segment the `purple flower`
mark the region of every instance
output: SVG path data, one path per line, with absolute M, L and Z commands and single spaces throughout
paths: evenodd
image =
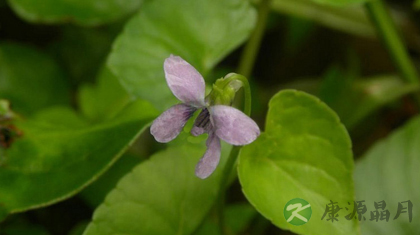
M 191 134 L 197 136 L 207 132 L 209 136 L 206 143 L 207 149 L 204 155 L 196 166 L 196 175 L 200 178 L 204 179 L 211 175 L 218 165 L 221 153 L 221 148 L 220 139 L 221 139 L 233 145 L 245 145 L 251 143 L 259 136 L 260 132 L 258 125 L 250 118 L 239 110 L 226 105 L 208 105 L 212 102 L 205 99 L 205 83 L 203 78 L 197 70 L 187 62 L 180 57 L 172 55 L 164 61 L 164 70 L 167 83 L 173 94 L 183 103 L 175 105 L 168 109 L 155 119 L 151 127 L 151 133 L 158 142 L 165 143 L 171 141 L 180 133 L 187 121 L 191 118 L 195 111 L 202 109 L 194 123 Z

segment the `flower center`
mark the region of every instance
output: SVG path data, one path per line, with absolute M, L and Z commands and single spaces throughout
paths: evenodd
M 194 125 L 198 127 L 203 128 L 206 132 L 210 130 L 211 126 L 210 118 L 210 114 L 207 108 L 206 108 L 202 110 L 196 119 Z

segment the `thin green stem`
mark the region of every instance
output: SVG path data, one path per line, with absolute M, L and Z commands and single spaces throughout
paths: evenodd
M 262 0 L 259 6 L 257 23 L 255 28 L 249 40 L 244 49 L 239 65 L 238 72 L 246 77 L 250 77 L 255 61 L 257 53 L 259 49 L 263 35 L 265 30 L 267 17 L 270 10 L 270 4 L 271 0 Z
M 228 184 L 229 178 L 237 158 L 237 156 L 240 150 L 240 146 L 234 146 L 231 151 L 225 166 L 223 170 L 221 181 L 221 189 L 223 193 L 225 191 Z M 243 76 L 239 74 L 234 74 L 228 77 L 228 79 L 232 79 L 240 80 L 242 83 L 244 91 L 245 102 L 244 109 L 244 113 L 249 116 L 250 116 L 251 112 L 251 93 L 250 86 L 247 79 Z
M 231 150 L 226 163 L 223 169 L 221 178 L 220 187 L 220 194 L 217 206 L 218 220 L 219 227 L 222 235 L 226 233 L 224 226 L 224 220 L 223 222 L 224 214 L 225 192 L 229 186 L 230 178 L 240 150 L 242 148 L 239 146 L 233 146 Z M 244 90 L 244 98 L 245 96 L 244 104 L 245 102 L 244 109 L 244 113 L 249 116 L 251 112 L 251 93 L 250 86 L 247 79 L 243 76 L 238 74 L 232 74 L 226 79 L 237 80 L 242 81 L 242 86 Z
M 419 76 L 417 71 L 414 65 L 411 60 L 407 50 L 393 20 L 385 3 L 381 0 L 371 0 L 366 3 L 366 8 L 369 15 L 371 19 L 375 25 L 379 35 L 381 39 L 385 45 L 395 65 L 399 71 L 403 79 L 410 83 L 415 84 L 420 84 Z M 420 96 L 416 94 L 417 101 L 420 102 Z
M 256 27 L 247 44 L 242 55 L 238 71 L 242 74 L 233 74 L 228 77 L 228 79 L 236 79 L 241 81 L 243 85 L 244 91 L 244 113 L 250 117 L 251 111 L 251 91 L 249 83 L 247 78 L 251 74 L 256 55 L 260 45 L 262 37 L 264 33 L 266 21 L 270 8 L 270 4 L 271 0 L 262 0 L 259 7 L 258 15 L 258 19 Z M 222 183 L 223 187 L 221 189 L 223 193 L 226 188 L 227 181 L 231 173 L 233 167 L 236 161 L 237 156 L 240 150 L 240 147 L 234 146 L 231 151 L 229 155 L 228 160 L 224 169 L 222 177 Z
M 244 90 L 244 113 L 249 116 L 251 112 L 251 92 L 249 83 L 246 77 L 250 77 L 255 61 L 257 52 L 258 52 L 266 24 L 266 20 L 270 9 L 269 4 L 271 0 L 262 0 L 259 7 L 257 25 L 247 44 L 241 57 L 240 64 L 238 70 L 240 74 L 233 74 L 227 79 L 236 79 L 242 82 Z M 233 146 L 229 155 L 222 173 L 220 188 L 219 198 L 217 206 L 218 222 L 221 234 L 226 234 L 226 230 L 224 226 L 224 216 L 225 192 L 229 185 L 229 181 L 241 147 L 237 146 Z
M 220 231 L 222 235 L 228 234 L 227 233 L 224 223 L 224 211 L 225 197 L 225 193 L 229 185 L 230 181 L 230 177 L 238 155 L 241 148 L 240 146 L 233 146 L 228 157 L 228 159 L 223 170 L 222 175 L 220 186 L 220 191 L 217 206 L 218 222 Z

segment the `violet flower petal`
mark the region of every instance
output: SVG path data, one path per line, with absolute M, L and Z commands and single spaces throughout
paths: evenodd
M 200 160 L 196 167 L 195 173 L 198 178 L 204 179 L 208 177 L 213 173 L 217 166 L 219 162 L 221 153 L 221 148 L 220 139 L 212 132 L 210 132 L 206 143 L 207 147 L 207 149 L 204 155 Z
M 151 126 L 150 132 L 158 142 L 165 143 L 170 141 L 177 137 L 180 132 L 188 120 L 192 115 L 197 108 L 184 104 L 179 104 L 174 106 L 173 106 L 164 112 L 157 118 L 154 121 Z
M 233 145 L 245 145 L 250 143 L 254 141 L 260 134 L 260 130 L 257 124 L 249 117 L 239 110 L 235 108 L 229 106 L 221 105 L 216 105 L 210 107 L 211 118 L 214 126 L 216 135 L 223 140 Z
M 172 92 L 177 98 L 183 102 L 191 105 L 197 107 L 205 107 L 205 82 L 203 78 L 199 72 L 192 66 L 187 62 L 180 57 L 172 55 L 164 61 L 164 68 L 166 80 L 168 85 Z

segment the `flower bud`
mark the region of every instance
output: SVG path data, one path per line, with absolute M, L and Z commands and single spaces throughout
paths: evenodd
M 208 95 L 207 99 L 210 105 L 226 105 L 231 106 L 235 97 L 236 92 L 240 89 L 243 85 L 241 81 L 235 78 L 236 73 L 230 73 L 224 77 L 219 79 L 213 84 L 213 88 L 209 95 Z

